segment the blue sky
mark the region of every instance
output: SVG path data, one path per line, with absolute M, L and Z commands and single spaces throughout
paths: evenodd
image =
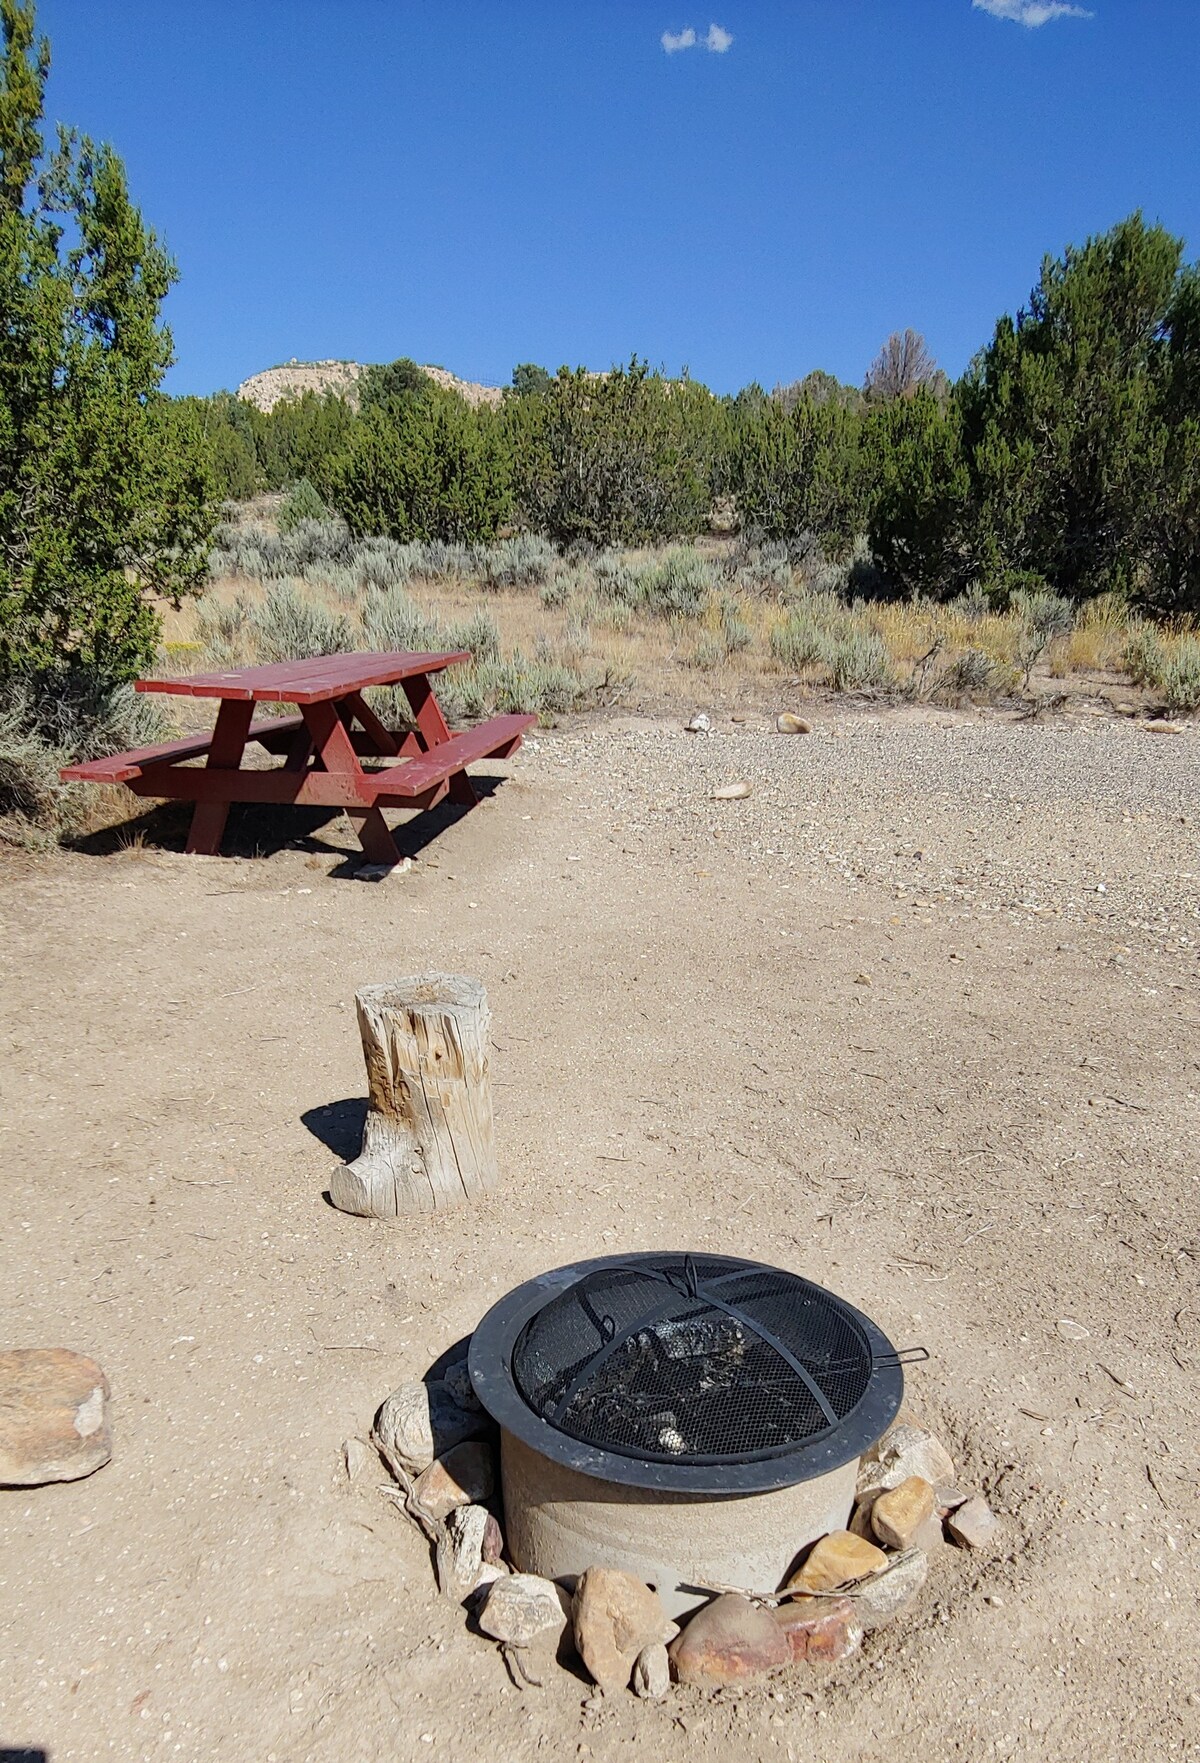
M 952 375 L 1028 292 L 1043 254 L 1105 228 L 1137 206 L 1200 248 L 1200 7 L 1195 0 L 1091 0 L 1089 11 L 1042 0 L 724 0 L 451 0 L 41 0 L 40 22 L 53 44 L 49 114 L 111 141 L 127 160 L 134 196 L 177 258 L 183 279 L 168 301 L 178 360 L 168 383 L 173 391 L 210 392 L 293 356 L 436 361 L 469 378 L 504 384 L 518 360 L 605 366 L 634 352 L 728 392 L 756 378 L 769 386 L 818 366 L 856 382 L 889 330 L 914 325 Z

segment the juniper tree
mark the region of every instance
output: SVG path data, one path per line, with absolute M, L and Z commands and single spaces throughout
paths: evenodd
M 43 136 L 44 93 L 50 60 L 48 43 L 37 37 L 33 0 L 0 0 L 0 413 L 0 676 L 29 675 L 53 692 L 82 677 L 93 687 L 127 679 L 153 659 L 157 631 L 156 596 L 176 602 L 202 580 L 210 518 L 201 466 L 156 408 L 155 393 L 171 360 L 172 343 L 159 311 L 176 273 L 172 262 L 131 201 L 122 162 L 112 149 L 62 127 L 49 151 Z

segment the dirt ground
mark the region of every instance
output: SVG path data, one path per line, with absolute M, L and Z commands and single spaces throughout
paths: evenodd
M 114 1460 L 84 1482 L 0 1493 L 0 1744 L 64 1759 L 233 1757 L 275 1763 L 438 1758 L 649 1760 L 1113 1759 L 1200 1756 L 1199 1419 L 1200 882 L 1195 840 L 1200 731 L 1157 737 L 1122 723 L 1043 726 L 828 712 L 807 739 L 726 723 L 707 739 L 631 720 L 537 737 L 478 812 L 444 823 L 409 875 L 378 885 L 354 881 L 346 823 L 244 816 L 229 859 L 185 859 L 176 815 L 154 812 L 131 842 L 2 859 L 4 1344 L 70 1346 L 98 1357 L 113 1388 Z M 1004 1547 L 986 1560 L 945 1549 L 917 1606 L 827 1677 L 801 1667 L 746 1692 L 592 1703 L 581 1676 L 556 1669 L 541 1690 L 513 1688 L 497 1651 L 435 1594 L 426 1547 L 366 1479 L 349 1485 L 340 1452 L 396 1384 L 421 1372 L 505 1290 L 543 1268 L 596 1253 L 655 1246 L 719 1250 L 775 1262 L 830 1284 L 931 1360 L 909 1371 L 909 1407 L 935 1427 L 1004 1517 Z M 352 1003 L 355 987 L 429 967 L 479 974 L 491 998 L 501 1190 L 469 1210 L 387 1226 L 337 1214 L 322 1193 L 361 1121 L 364 1078 Z M 754 788 L 744 802 L 713 803 L 712 787 L 742 777 Z

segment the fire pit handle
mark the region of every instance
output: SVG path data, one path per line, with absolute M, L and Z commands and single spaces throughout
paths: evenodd
M 887 1354 L 877 1355 L 872 1362 L 876 1365 L 891 1367 L 927 1362 L 932 1356 L 925 1346 L 914 1346 L 904 1349 L 899 1349 Z

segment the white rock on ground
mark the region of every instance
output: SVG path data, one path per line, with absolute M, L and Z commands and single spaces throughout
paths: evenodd
M 441 1380 L 429 1383 L 413 1382 L 402 1385 L 385 1400 L 379 1411 L 376 1428 L 380 1438 L 410 1475 L 417 1475 L 430 1466 L 433 1460 L 464 1441 L 482 1436 L 487 1429 L 486 1416 L 466 1412 L 455 1402 Z
M 887 1569 L 855 1587 L 854 1605 L 855 1613 L 864 1628 L 869 1631 L 888 1622 L 911 1602 L 924 1584 L 929 1572 L 928 1555 L 918 1547 L 893 1555 Z
M 934 1487 L 954 1484 L 955 1466 L 952 1459 L 934 1435 L 929 1431 L 906 1424 L 899 1424 L 892 1427 L 877 1444 L 865 1453 L 860 1466 L 857 1491 L 860 1498 L 875 1491 L 892 1489 L 914 1476 L 930 1482 Z
M 465 1504 L 450 1512 L 436 1548 L 435 1564 L 439 1588 L 443 1595 L 460 1600 L 466 1597 L 478 1584 L 484 1564 L 483 1555 L 485 1538 L 490 1516 L 485 1507 Z
M 568 1623 L 570 1602 L 554 1582 L 530 1574 L 514 1574 L 495 1580 L 477 1617 L 483 1633 L 507 1645 L 525 1646 L 544 1633 L 562 1633 Z
M 1000 1528 L 999 1521 L 982 1495 L 977 1495 L 966 1502 L 951 1514 L 947 1522 L 951 1534 L 961 1545 L 972 1548 L 985 1547 L 994 1540 Z
M 640 1699 L 661 1700 L 667 1695 L 670 1687 L 670 1670 L 668 1653 L 665 1644 L 660 1643 L 643 1648 L 633 1665 L 632 1686 L 635 1693 Z

